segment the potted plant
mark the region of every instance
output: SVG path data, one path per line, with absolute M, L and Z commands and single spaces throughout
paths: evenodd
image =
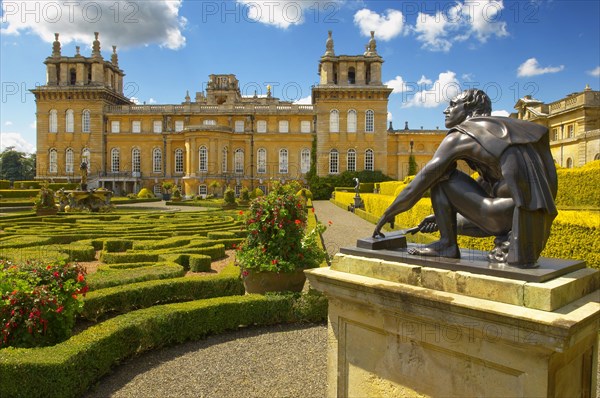
M 295 195 L 297 188 L 296 184 L 281 185 L 276 182 L 271 192 L 252 201 L 248 211 L 244 215 L 247 232 L 247 237 L 240 245 L 236 254 L 236 262 L 239 266 L 247 293 L 264 293 L 268 291 L 301 291 L 305 281 L 304 269 L 318 267 L 325 258 L 326 254 L 318 244 L 320 233 L 326 228 L 320 223 L 309 232 L 306 231 L 307 217 L 306 209 L 301 198 Z
M 168 182 L 163 182 L 162 186 L 163 192 L 162 194 L 163 200 L 167 201 L 171 199 L 172 188 L 173 189 L 174 188 L 174 184 L 171 182 L 170 182 L 166 181 Z
M 45 183 L 41 188 L 34 205 L 34 208 L 36 212 L 36 215 L 53 215 L 57 214 L 58 210 L 55 201 L 54 195 L 54 191 L 48 187 L 48 183 Z

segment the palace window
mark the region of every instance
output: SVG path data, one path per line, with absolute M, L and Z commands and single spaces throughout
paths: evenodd
M 141 171 L 141 153 L 140 149 L 136 148 L 135 147 L 132 151 L 132 172 L 135 173 L 140 173 Z
M 339 111 L 334 109 L 330 111 L 329 129 L 330 133 L 338 133 L 339 131 Z
M 238 174 L 243 174 L 244 170 L 244 153 L 243 149 L 239 148 L 235 151 L 234 156 L 234 172 Z
M 199 171 L 202 172 L 207 172 L 208 170 L 208 151 L 206 146 L 201 146 L 199 149 Z
M 567 126 L 567 138 L 573 138 L 574 134 L 574 125 L 572 124 Z
M 205 184 L 201 184 L 203 185 L 199 185 L 199 187 L 198 192 L 201 197 L 206 197 L 208 194 L 208 186 Z
M 175 173 L 184 173 L 184 154 L 183 149 L 179 148 L 175 150 Z
M 141 121 L 132 121 L 132 133 L 141 133 Z
M 228 148 L 229 147 L 225 146 L 222 151 L 222 163 L 221 165 L 222 173 L 227 173 L 228 169 Z
M 552 130 L 552 139 L 553 141 L 557 141 L 559 139 L 558 136 L 558 130 L 559 129 L 555 128 L 553 129 Z
M 374 171 L 374 151 L 371 149 L 367 149 L 365 152 L 365 170 L 370 171 Z
M 289 131 L 289 121 L 285 120 L 281 120 L 280 122 L 279 120 L 279 132 L 282 133 L 288 133 Z
M 91 129 L 91 114 L 89 110 L 84 110 L 82 113 L 82 132 L 85 133 L 90 133 Z
M 58 132 L 57 119 L 57 110 L 53 109 L 49 112 L 49 133 L 56 133 Z
M 68 148 L 65 153 L 65 170 L 67 174 L 72 174 L 74 171 L 74 153 L 72 149 Z
M 163 129 L 163 124 L 161 120 L 155 120 L 153 123 L 153 132 L 156 133 L 162 133 Z
M 74 131 L 74 112 L 71 108 L 66 111 L 66 116 L 65 131 L 68 133 L 73 133 Z
M 260 133 L 266 133 L 267 131 L 267 122 L 264 120 L 258 120 L 257 123 L 257 132 Z
M 310 168 L 311 158 L 310 150 L 305 148 L 306 149 L 302 149 L 301 154 L 301 173 L 305 174 L 309 172 Z
M 374 132 L 374 112 L 371 110 L 367 110 L 365 114 L 365 132 Z
M 153 148 L 153 154 L 152 158 L 153 160 L 153 172 L 156 173 L 160 173 L 162 170 L 162 153 L 161 149 L 157 148 Z
M 238 133 L 243 133 L 245 130 L 245 124 L 243 120 L 239 120 L 235 121 L 235 132 Z
M 259 148 L 257 152 L 257 173 L 261 174 L 265 174 L 267 171 L 267 152 L 265 148 Z
M 281 149 L 279 152 L 279 173 L 283 174 L 287 174 L 288 172 L 288 153 L 287 149 Z
M 356 150 L 350 148 L 347 152 L 347 170 L 350 171 L 356 171 Z
M 568 157 L 570 158 L 567 158 L 566 163 L 566 168 L 573 168 L 573 162 L 572 158 Z
M 357 114 L 355 110 L 350 110 L 348 111 L 347 120 L 347 132 L 350 133 L 356 133 L 357 129 Z
M 354 67 L 350 67 L 348 70 L 348 84 L 355 84 L 356 82 L 355 78 L 356 74 L 355 69 Z
M 339 173 L 339 154 L 337 150 L 336 149 L 332 149 L 329 154 L 329 174 L 335 174 Z
M 176 120 L 175 123 L 175 132 L 182 132 L 184 129 L 184 121 L 182 120 Z
M 217 121 L 212 119 L 208 119 L 203 121 L 203 125 L 208 126 L 214 126 L 218 123 L 215 122 Z
M 118 148 L 113 148 L 111 151 L 111 172 L 116 173 L 120 172 L 120 152 Z
M 53 148 L 49 150 L 49 173 L 57 173 L 58 171 L 58 159 L 57 150 Z
M 162 194 L 162 189 L 161 184 L 155 184 L 153 187 L 153 194 L 157 196 Z
M 307 120 L 303 120 L 302 122 L 301 120 L 301 133 L 311 133 L 311 126 L 312 122 Z
M 114 133 L 120 133 L 120 121 L 112 121 L 111 124 L 111 132 Z

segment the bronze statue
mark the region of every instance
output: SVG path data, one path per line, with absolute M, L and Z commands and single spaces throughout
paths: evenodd
M 80 190 L 84 191 L 87 190 L 87 185 L 88 169 L 88 165 L 86 160 L 83 160 L 80 165 L 80 171 L 81 177 Z
M 517 119 L 491 116 L 491 100 L 482 90 L 470 89 L 463 92 L 454 98 L 444 112 L 446 127 L 450 129 L 432 158 L 386 210 L 376 226 L 373 237 L 383 237 L 381 229 L 385 223 L 392 221 L 397 214 L 408 210 L 430 189 L 434 215 L 426 217 L 419 225 L 420 232 L 440 231 L 441 239 L 422 248 L 410 248 L 409 253 L 415 255 L 460 258 L 460 253 L 457 243 L 457 234 L 480 237 L 495 236 L 495 247 L 488 256 L 491 261 L 510 264 L 525 268 L 534 267 L 548 239 L 552 222 L 558 213 L 554 201 L 557 190 L 557 175 L 550 149 L 548 130 L 544 126 Z M 477 181 L 456 168 L 457 160 L 462 160 L 479 173 Z

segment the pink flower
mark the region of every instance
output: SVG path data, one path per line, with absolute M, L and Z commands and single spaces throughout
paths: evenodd
M 245 277 L 247 277 L 249 274 L 249 272 L 245 270 L 242 272 L 242 276 Z
M 61 313 L 64 309 L 64 308 L 63 306 L 59 306 L 56 310 L 57 313 Z

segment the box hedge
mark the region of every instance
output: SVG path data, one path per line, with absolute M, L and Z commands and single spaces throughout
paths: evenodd
M 145 281 L 176 278 L 184 276 L 185 270 L 181 265 L 173 263 L 159 263 L 155 265 L 138 267 L 133 270 L 131 268 L 123 269 L 117 269 L 106 266 L 100 266 L 96 272 L 88 276 L 87 280 L 90 290 L 94 290 L 99 289 Z
M 11 185 L 10 181 L 8 180 L 0 180 L 0 190 L 3 190 L 10 189 Z
M 600 160 L 591 162 L 580 168 L 562 169 L 557 169 L 558 179 L 558 191 L 556 201 L 558 207 L 585 207 L 600 208 Z
M 194 255 L 190 255 L 189 260 L 189 265 L 190 271 L 195 272 L 207 272 L 211 270 L 211 257 L 207 255 L 196 254 Z
M 0 191 L 0 196 L 4 199 L 27 198 L 35 198 L 39 193 L 39 189 L 4 189 Z

